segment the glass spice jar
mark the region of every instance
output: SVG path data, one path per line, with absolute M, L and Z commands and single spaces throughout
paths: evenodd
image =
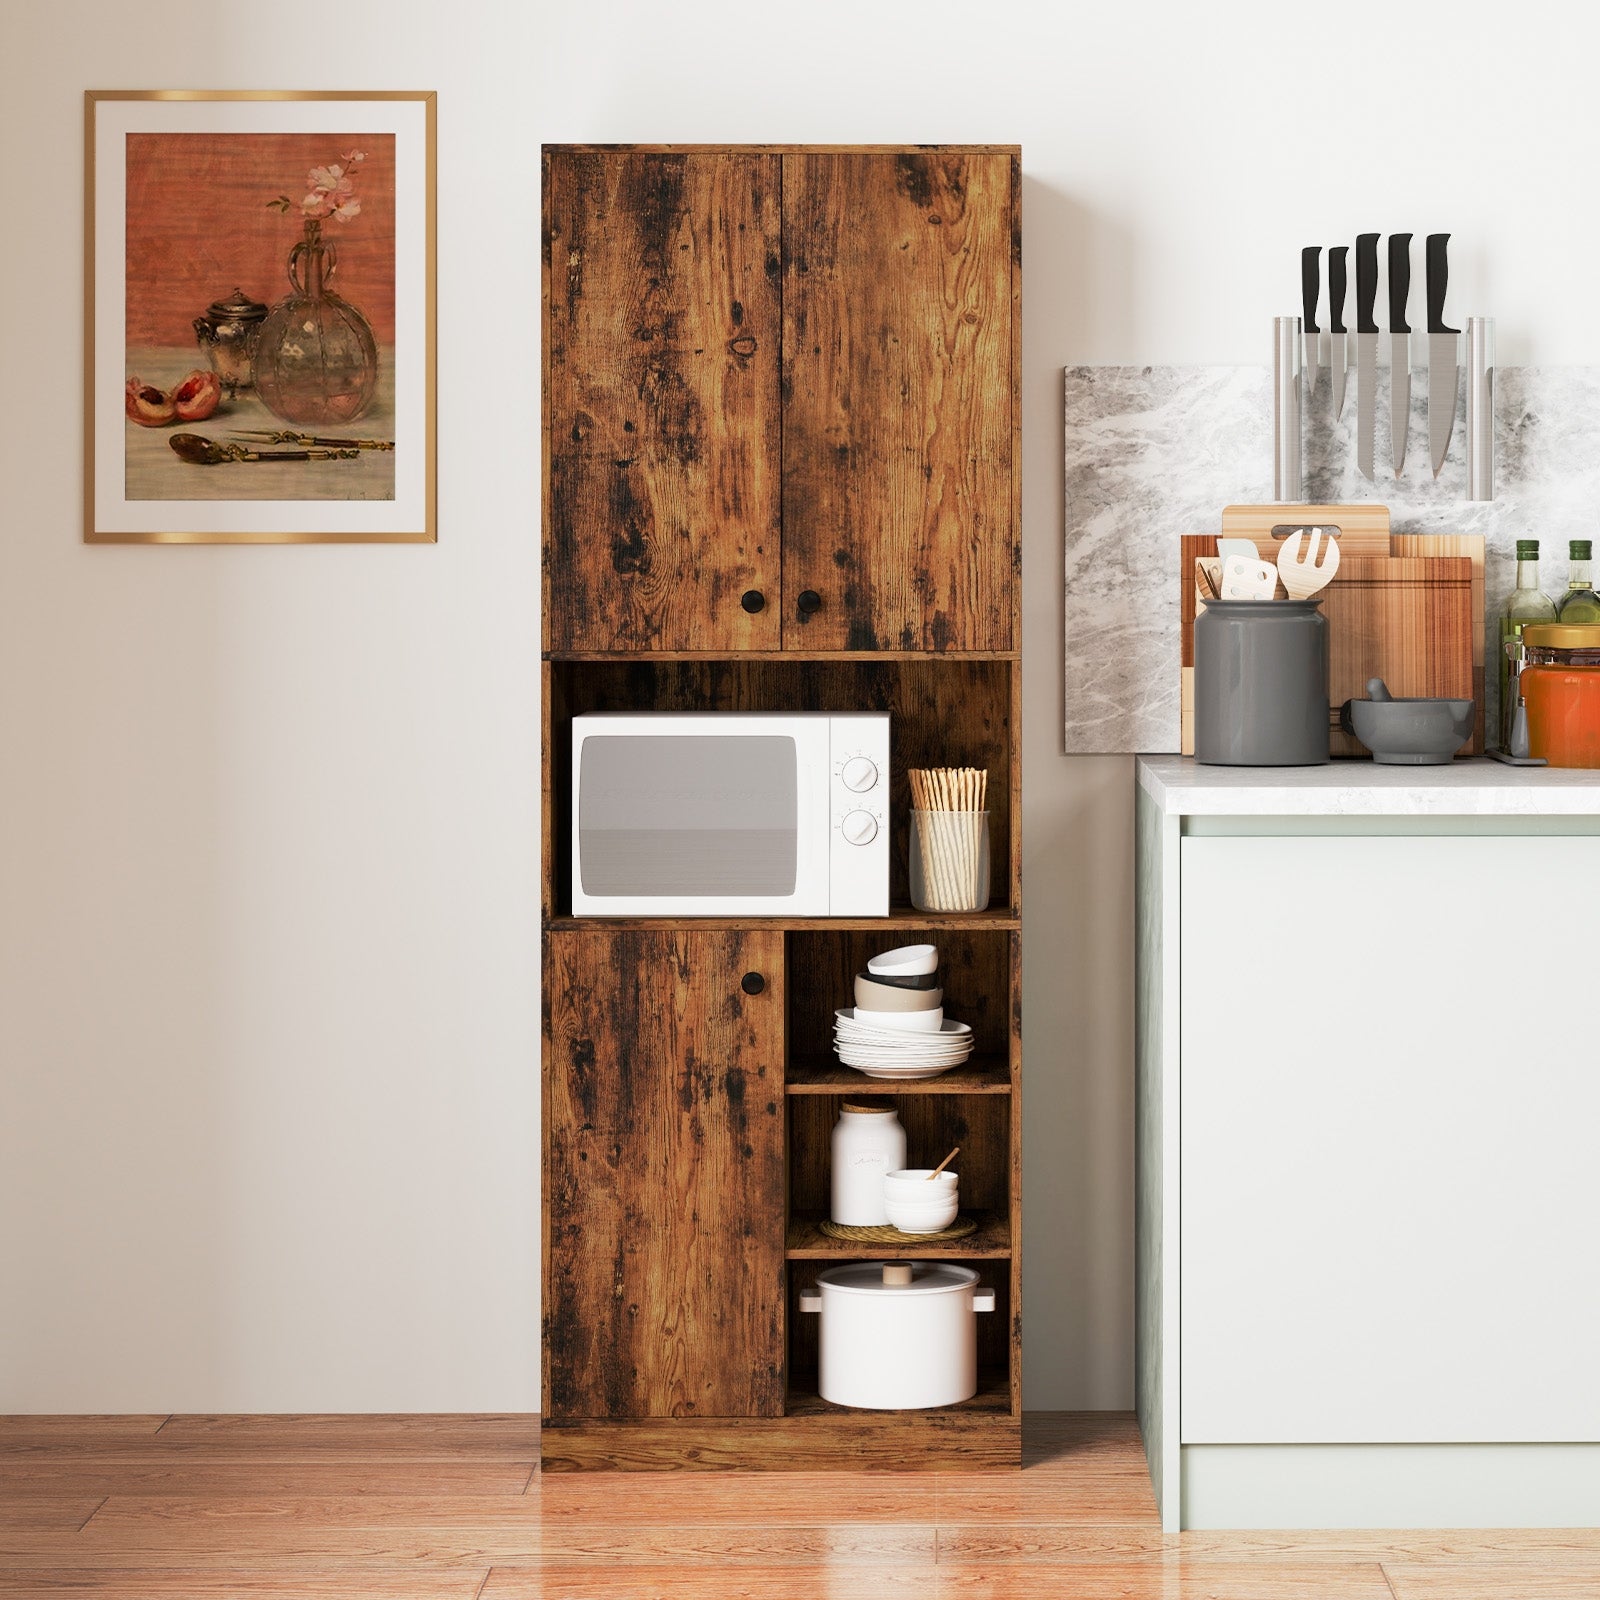
M 1523 630 L 1524 663 L 1518 682 L 1526 707 L 1530 756 L 1543 758 L 1553 767 L 1600 769 L 1600 624 L 1557 623 L 1530 625 Z

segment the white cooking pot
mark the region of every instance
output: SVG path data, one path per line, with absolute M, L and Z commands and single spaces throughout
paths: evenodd
M 839 1266 L 818 1274 L 816 1290 L 801 1292 L 800 1311 L 820 1313 L 819 1392 L 824 1401 L 869 1409 L 910 1409 L 952 1405 L 973 1397 L 977 1389 L 975 1312 L 995 1310 L 995 1291 L 979 1288 L 976 1271 L 946 1262 L 863 1262 Z

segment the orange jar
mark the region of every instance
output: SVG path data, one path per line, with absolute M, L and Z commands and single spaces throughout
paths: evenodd
M 1600 769 L 1600 624 L 1529 624 L 1523 631 L 1525 661 L 1518 683 L 1526 704 L 1530 755 L 1545 758 L 1551 767 Z

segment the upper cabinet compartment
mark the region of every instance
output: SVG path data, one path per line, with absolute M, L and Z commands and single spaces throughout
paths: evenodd
M 761 153 L 558 149 L 546 150 L 544 172 L 547 370 L 546 386 L 545 648 L 556 651 L 777 649 L 780 644 L 780 157 Z
M 783 156 L 783 641 L 792 650 L 1015 650 L 1018 549 L 1014 472 L 1017 162 L 1012 152 L 929 149 L 903 153 L 794 153 Z
M 1008 652 L 1017 649 L 1016 325 L 1019 160 L 1011 150 L 935 148 L 856 152 L 550 147 L 545 153 L 546 376 L 545 649 L 555 652 Z

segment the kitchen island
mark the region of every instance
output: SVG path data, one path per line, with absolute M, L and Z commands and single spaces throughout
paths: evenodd
M 1594 887 L 1600 883 L 1600 773 L 1506 767 L 1483 759 L 1415 769 L 1346 762 L 1306 769 L 1209 768 L 1175 756 L 1138 759 L 1138 1413 L 1166 1527 L 1575 1526 L 1600 1522 L 1600 1161 L 1600 1042 L 1594 1003 Z

